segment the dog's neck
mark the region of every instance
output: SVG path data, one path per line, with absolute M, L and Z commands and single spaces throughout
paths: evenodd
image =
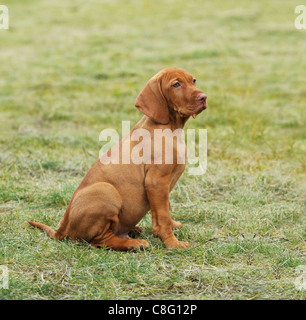
M 183 129 L 185 124 L 189 118 L 189 116 L 185 117 L 181 115 L 176 111 L 170 108 L 169 109 L 169 123 L 173 131 L 178 128 Z
M 141 119 L 132 130 L 132 131 L 138 128 L 146 128 L 147 126 L 152 129 L 157 128 L 161 128 L 166 127 L 174 131 L 177 129 L 183 129 L 185 125 L 185 124 L 189 118 L 189 116 L 187 117 L 183 117 L 173 110 L 169 112 L 169 121 L 167 124 L 163 125 L 156 122 L 152 119 L 145 115 L 141 118 Z

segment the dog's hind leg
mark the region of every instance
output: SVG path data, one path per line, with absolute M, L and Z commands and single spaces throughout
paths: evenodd
M 113 231 L 119 223 L 119 217 L 122 207 L 122 200 L 120 194 L 111 184 L 104 182 L 100 182 L 84 188 L 77 193 L 71 204 L 71 208 L 65 232 L 70 239 L 82 239 L 89 242 L 92 245 L 98 247 L 106 246 L 115 250 L 123 250 L 121 251 L 133 250 L 139 248 L 146 248 L 148 245 L 147 241 L 136 239 L 124 239 L 117 236 Z
M 101 237 L 102 236 L 98 236 L 89 243 L 93 246 L 97 247 L 101 247 L 105 246 L 114 250 L 125 251 L 129 251 L 138 249 L 144 249 L 148 247 L 149 245 L 147 241 L 142 239 L 127 239 L 116 236 L 110 229 L 109 232 Z

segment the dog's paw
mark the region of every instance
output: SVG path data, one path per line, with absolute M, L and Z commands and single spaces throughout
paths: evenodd
M 190 244 L 188 242 L 180 241 L 177 240 L 177 241 L 165 244 L 166 246 L 166 248 L 171 249 L 185 248 L 184 249 L 190 248 Z
M 189 243 L 187 242 L 182 241 L 178 241 L 178 247 L 176 248 L 186 248 L 186 249 L 191 247 Z
M 149 247 L 149 243 L 146 240 L 142 239 L 130 239 L 129 248 L 127 249 L 132 250 L 140 249 L 143 250 Z

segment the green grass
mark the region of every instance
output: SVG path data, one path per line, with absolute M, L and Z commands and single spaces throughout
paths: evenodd
M 306 264 L 305 247 L 305 108 L 306 103 L 305 72 L 306 31 L 294 29 L 296 1 L 194 1 L 75 1 L 6 1 L 10 14 L 10 30 L 0 30 L 1 45 L 0 60 L 0 264 L 9 267 L 9 290 L 0 289 L 0 299 L 305 299 L 305 292 L 294 287 L 295 267 Z M 101 146 L 98 141 L 99 133 L 106 128 L 121 130 L 121 120 L 130 120 L 132 126 L 142 117 L 134 106 L 135 98 L 148 79 L 162 68 L 176 65 L 195 75 L 198 85 L 208 96 L 209 108 L 195 120 L 191 119 L 186 128 L 208 128 L 208 169 L 204 176 L 191 177 L 185 172 L 171 195 L 173 218 L 183 223 L 183 228 L 175 232 L 178 238 L 191 243 L 191 250 L 166 250 L 159 239 L 153 237 L 150 213 L 142 220 L 143 238 L 150 242 L 150 249 L 143 252 L 125 253 L 91 248 L 86 243 L 50 240 L 42 231 L 28 227 L 27 220 L 43 221 L 56 229 L 73 192 L 98 156 Z

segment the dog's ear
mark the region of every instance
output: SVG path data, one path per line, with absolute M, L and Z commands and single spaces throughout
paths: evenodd
M 161 80 L 156 77 L 152 77 L 147 83 L 136 99 L 135 106 L 143 113 L 152 119 L 156 122 L 162 124 L 167 124 L 169 121 L 169 113 L 168 104 L 163 94 L 161 87 Z

